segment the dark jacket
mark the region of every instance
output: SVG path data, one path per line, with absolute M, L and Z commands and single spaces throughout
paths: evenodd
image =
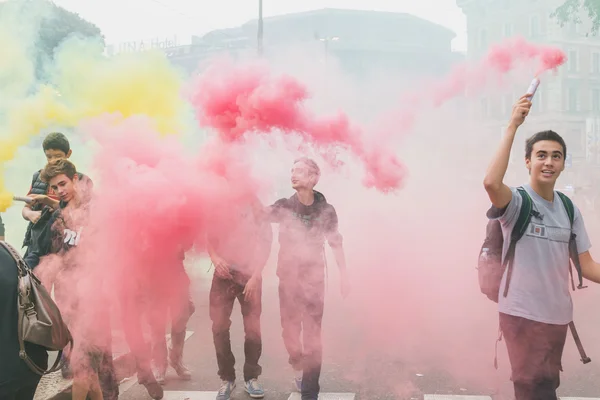
M 48 218 L 42 218 L 35 224 L 29 222 L 28 225 L 22 247 L 31 246 L 33 241 L 33 236 L 39 235 L 38 231 L 44 231 Z M 33 174 L 30 190 L 28 195 L 48 195 L 48 184 L 42 181 L 40 177 L 41 173 L 41 170 Z M 93 183 L 89 177 L 81 173 L 78 173 L 79 180 L 82 181 L 84 180 L 88 190 L 93 189 Z M 39 205 L 33 208 L 34 211 L 51 212 L 51 208 L 41 205 Z M 35 265 L 30 265 L 31 269 L 35 267 Z
M 314 202 L 309 206 L 302 204 L 295 193 L 291 198 L 284 198 L 277 201 L 270 207 L 270 220 L 279 224 L 279 239 L 280 247 L 278 261 L 278 273 L 280 277 L 291 269 L 296 269 L 300 266 L 312 265 L 321 269 L 324 264 L 324 244 L 326 240 L 333 247 L 342 246 L 342 237 L 338 230 L 338 218 L 334 207 L 328 203 L 325 197 L 322 193 L 314 191 Z
M 19 357 L 18 325 L 17 300 L 17 289 L 18 279 L 17 266 L 13 258 L 4 248 L 0 246 L 0 374 L 0 399 L 8 398 L 8 394 L 24 386 L 28 386 L 39 381 L 40 376 L 32 372 L 26 364 Z M 26 343 L 26 350 L 29 357 L 40 367 L 46 369 L 48 362 L 48 354 L 44 348 L 30 343 Z

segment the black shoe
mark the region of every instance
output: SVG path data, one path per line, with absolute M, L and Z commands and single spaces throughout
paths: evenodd
M 160 400 L 164 397 L 164 393 L 163 389 L 157 381 L 152 381 L 147 383 L 143 383 L 143 385 L 146 389 L 151 398 L 155 400 Z

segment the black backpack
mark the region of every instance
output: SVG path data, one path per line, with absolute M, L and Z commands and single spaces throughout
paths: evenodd
M 500 222 L 496 220 L 489 220 L 486 229 L 486 237 L 479 254 L 478 273 L 481 292 L 491 300 L 497 303 L 502 278 L 507 267 L 508 267 L 505 289 L 503 295 L 507 296 L 511 276 L 516 244 L 524 234 L 534 213 L 532 199 L 523 187 L 518 187 L 518 192 L 522 199 L 522 206 L 516 223 L 512 231 L 511 240 L 503 263 L 502 254 L 504 240 Z M 570 257 L 569 268 L 573 292 L 575 289 L 572 270 L 573 263 L 577 271 L 579 280 L 578 289 L 587 288 L 583 284 L 583 280 L 576 242 L 576 235 L 572 230 L 574 218 L 574 206 L 571 200 L 561 192 L 557 192 L 567 212 L 571 227 L 571 234 L 569 242 L 569 253 Z M 586 364 L 592 361 L 586 354 L 574 324 L 570 322 L 569 327 L 581 357 L 581 361 Z M 502 332 L 500 332 L 496 345 L 502 338 Z M 496 355 L 494 366 L 498 368 Z
M 496 220 L 489 220 L 486 229 L 486 237 L 479 253 L 478 270 L 479 283 L 481 291 L 492 301 L 497 302 L 502 278 L 508 267 L 505 287 L 503 295 L 507 296 L 511 277 L 516 245 L 525 233 L 534 212 L 532 199 L 523 187 L 517 189 L 522 199 L 522 206 L 516 223 L 512 231 L 510 244 L 503 262 L 502 257 L 504 240 L 500 222 Z M 582 273 L 575 240 L 576 236 L 572 231 L 569 243 L 569 252 L 571 261 L 569 265 L 572 286 L 575 291 L 573 279 L 572 266 L 574 264 L 578 274 L 579 282 L 578 288 L 583 289 Z M 574 206 L 571 200 L 561 192 L 557 192 L 567 212 L 572 229 L 574 218 Z

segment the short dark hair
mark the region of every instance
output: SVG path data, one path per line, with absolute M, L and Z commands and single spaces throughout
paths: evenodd
M 72 181 L 77 173 L 75 165 L 67 159 L 57 159 L 48 163 L 42 171 L 40 175 L 40 179 L 45 183 L 49 183 L 51 179 L 62 174 L 66 175 Z
M 317 163 L 313 160 L 307 157 L 301 157 L 294 160 L 294 164 L 301 162 L 305 163 L 309 168 L 313 174 L 317 175 L 317 177 L 320 177 L 321 172 L 319 167 Z
M 70 150 L 70 144 L 68 140 L 64 134 L 59 132 L 53 132 L 48 134 L 45 138 L 43 142 L 43 151 L 52 150 L 58 150 L 63 151 L 66 155 Z
M 563 158 L 565 158 L 567 154 L 567 149 L 566 144 L 563 138 L 557 133 L 551 130 L 545 130 L 537 133 L 533 135 L 526 140 L 525 151 L 525 158 L 529 160 L 531 156 L 534 144 L 540 141 L 548 140 L 549 141 L 553 141 L 558 143 L 562 146 L 563 150 Z

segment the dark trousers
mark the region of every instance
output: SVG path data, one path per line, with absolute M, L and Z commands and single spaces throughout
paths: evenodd
M 139 383 L 143 385 L 156 382 L 151 367 L 151 347 L 144 337 L 143 328 L 143 324 L 144 316 L 148 316 L 150 307 L 148 303 L 147 295 L 140 291 L 136 295 L 132 293 L 123 297 L 121 305 L 123 330 L 126 341 L 135 360 L 137 375 Z
M 181 362 L 183 355 L 183 350 L 187 325 L 188 322 L 195 309 L 194 305 L 190 297 L 189 286 L 189 281 L 186 276 L 186 279 L 182 279 L 179 286 L 167 296 L 165 304 L 159 304 L 150 312 L 149 319 L 152 338 L 152 359 L 159 368 L 167 368 L 168 354 L 165 334 L 166 330 L 168 317 L 170 316 L 171 328 L 171 345 L 170 358 L 173 363 Z
M 568 325 L 554 325 L 537 322 L 523 318 L 500 313 L 500 327 L 506 342 L 512 372 L 511 379 L 513 381 L 516 400 L 557 400 L 556 391 L 560 384 L 560 373 L 562 369 L 561 360 L 566 338 Z
M 301 284 L 301 281 L 294 279 L 280 279 L 279 290 L 281 323 L 283 340 L 289 356 L 289 362 L 296 371 L 303 371 L 301 396 L 303 400 L 316 400 L 320 391 L 319 381 L 322 363 L 322 345 L 321 332 L 324 309 L 324 281 L 312 282 L 308 284 Z
M 9 390 L 8 393 L 3 393 L 3 391 L 0 391 L 0 399 L 5 400 L 33 400 L 41 377 L 35 380 L 32 380 L 13 390 Z
M 231 349 L 230 337 L 231 315 L 236 297 L 241 307 L 245 336 L 244 348 L 245 360 L 243 371 L 245 381 L 258 378 L 262 372 L 262 367 L 258 364 L 262 351 L 262 345 L 260 321 L 262 306 L 262 290 L 259 285 L 258 292 L 254 294 L 251 301 L 246 301 L 243 292 L 247 279 L 239 279 L 233 280 L 220 278 L 214 275 L 209 297 L 209 311 L 212 324 L 213 338 L 216 351 L 219 377 L 223 380 L 232 382 L 236 379 L 235 366 L 235 358 Z

